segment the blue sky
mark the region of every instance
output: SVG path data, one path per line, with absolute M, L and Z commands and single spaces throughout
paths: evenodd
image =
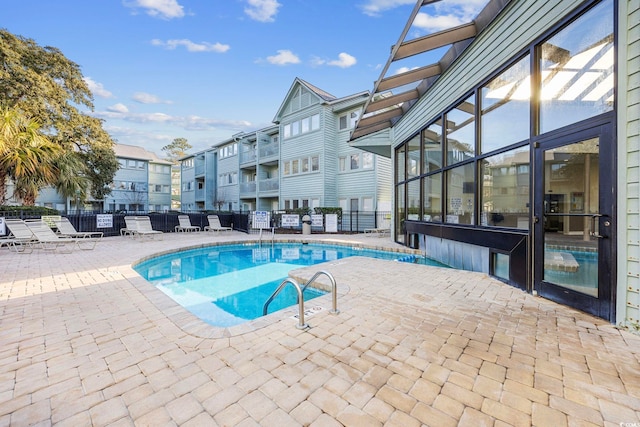
M 294 79 L 298 77 L 338 97 L 371 90 L 389 56 L 391 46 L 396 43 L 415 5 L 414 0 L 40 0 L 4 1 L 0 26 L 14 34 L 33 39 L 41 46 L 54 46 L 79 65 L 94 95 L 95 115 L 105 120 L 104 127 L 118 143 L 143 146 L 163 157 L 161 148 L 180 136 L 187 139 L 195 151 L 202 150 L 241 131 L 252 131 L 270 125 Z M 410 38 L 472 20 L 487 0 L 444 0 L 417 17 Z

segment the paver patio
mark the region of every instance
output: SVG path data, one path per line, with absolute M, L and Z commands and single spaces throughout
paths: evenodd
M 308 302 L 310 306 L 325 308 L 306 318 L 309 330 L 296 329 L 295 307 L 241 326 L 226 329 L 211 327 L 192 316 L 135 273 L 130 264 L 153 254 L 182 247 L 252 238 L 237 232 L 217 236 L 201 233 L 168 233 L 163 241 L 139 241 L 126 237 L 105 237 L 94 250 L 60 254 L 38 250 L 26 255 L 0 250 L 0 426 L 176 425 L 191 426 L 423 426 L 531 426 L 640 426 L 640 337 L 586 314 L 528 294 L 479 273 L 358 257 L 295 270 L 291 275 L 303 281 L 321 268 L 332 273 L 338 284 L 338 315 L 330 314 L 331 297 L 327 295 Z M 388 239 L 359 236 L 329 236 L 329 238 L 379 246 L 398 247 Z M 277 236 L 297 240 L 303 236 Z

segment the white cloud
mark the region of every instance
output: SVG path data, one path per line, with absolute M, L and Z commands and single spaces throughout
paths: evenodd
M 383 12 L 400 6 L 409 5 L 415 5 L 417 1 L 413 0 L 369 0 L 360 6 L 364 14 L 371 16 L 379 16 Z
M 342 68 L 348 68 L 356 64 L 357 62 L 356 58 L 346 53 L 343 52 L 338 55 L 338 59 L 336 60 L 332 60 L 327 62 L 328 65 L 332 66 L 336 66 Z
M 418 13 L 413 23 L 413 25 L 419 28 L 430 31 L 439 31 L 461 25 L 469 22 L 468 20 L 464 21 L 462 17 L 449 14 L 447 15 L 432 16 L 425 13 Z
M 406 67 L 401 67 L 396 70 L 395 75 L 400 74 L 417 69 L 419 67 L 408 67 L 404 66 Z
M 128 107 L 120 102 L 109 107 L 107 107 L 107 111 L 115 113 L 124 114 L 129 112 Z
M 134 101 L 145 104 L 172 104 L 172 102 L 163 100 L 155 95 L 143 92 L 137 92 L 131 97 Z
M 488 0 L 451 0 L 444 2 L 438 2 L 427 8 L 423 8 L 421 12 L 417 14 L 413 24 L 416 27 L 431 32 L 440 31 L 449 28 L 468 23 L 474 20 L 481 10 L 487 4 Z
M 206 42 L 196 43 L 186 39 L 175 39 L 167 40 L 166 42 L 158 39 L 152 39 L 151 44 L 155 46 L 160 46 L 170 50 L 174 50 L 180 46 L 184 46 L 188 52 L 212 52 L 223 53 L 229 50 L 230 46 L 225 44 L 217 43 L 214 44 Z
M 282 5 L 276 0 L 247 0 L 248 5 L 244 10 L 247 15 L 252 19 L 261 22 L 273 22 L 278 11 L 278 8 Z
M 279 65 L 295 64 L 300 63 L 299 57 L 289 50 L 278 50 L 276 55 L 267 57 L 267 61 L 272 64 Z
M 123 3 L 126 7 L 135 8 L 143 8 L 147 14 L 154 17 L 159 17 L 165 19 L 180 18 L 184 16 L 183 6 L 182 6 L 175 0 L 124 0 Z
M 110 91 L 106 90 L 102 84 L 95 81 L 89 77 L 84 77 L 84 80 L 91 92 L 96 96 L 103 98 L 112 98 L 113 94 Z

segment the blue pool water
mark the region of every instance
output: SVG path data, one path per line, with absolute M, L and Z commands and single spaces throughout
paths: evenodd
M 544 274 L 544 280 L 554 283 L 567 286 L 579 291 L 590 293 L 597 291 L 598 281 L 598 254 L 595 252 L 591 252 L 571 250 L 564 250 L 564 252 L 571 254 L 578 264 L 578 269 L 575 271 L 561 271 L 545 269 Z
M 409 257 L 405 254 L 333 245 L 295 243 L 291 244 L 277 244 L 261 247 L 257 245 L 225 245 L 181 251 L 156 257 L 134 266 L 135 270 L 143 277 L 202 320 L 215 326 L 228 327 L 261 317 L 264 303 L 293 269 L 357 255 L 390 260 L 401 259 L 406 262 L 416 262 L 415 257 Z M 293 286 L 286 286 L 269 307 L 269 313 L 297 304 L 297 295 Z M 305 292 L 305 301 L 320 296 L 323 292 L 309 288 Z M 445 266 L 435 261 L 422 259 L 419 263 L 437 266 Z

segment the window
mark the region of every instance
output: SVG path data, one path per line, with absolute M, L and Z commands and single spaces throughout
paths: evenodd
M 371 197 L 363 197 L 362 200 L 362 210 L 365 211 L 374 211 L 373 198 Z
M 354 127 L 360 115 L 360 111 L 353 111 L 351 112 L 339 117 L 339 130 L 343 130 L 350 129 Z
M 481 152 L 486 153 L 525 140 L 529 137 L 529 127 L 524 125 L 528 123 L 530 114 L 529 109 L 530 104 L 528 93 L 530 89 L 529 71 L 530 67 L 529 57 L 525 57 L 487 84 L 481 88 Z
M 308 208 L 309 206 L 309 200 L 307 199 L 302 199 L 302 207 L 304 208 Z
M 594 116 L 612 110 L 614 106 L 614 75 L 613 71 L 615 59 L 613 28 L 613 1 L 604 1 L 595 7 L 541 45 L 539 64 L 541 77 L 540 88 L 540 118 L 541 134 Z
M 317 156 L 312 156 L 311 159 L 311 170 L 312 172 L 319 171 L 319 157 Z
M 301 173 L 305 173 L 309 172 L 309 158 L 305 158 L 301 159 Z
M 457 224 L 474 224 L 475 191 L 474 174 L 474 163 L 469 163 L 446 171 L 447 204 L 446 205 L 446 222 Z
M 406 165 L 405 164 L 406 159 L 405 157 L 406 147 L 405 143 L 396 149 L 396 181 L 399 182 L 406 180 L 405 173 L 405 169 Z
M 363 153 L 362 154 L 362 165 L 363 169 L 372 169 L 374 166 L 374 157 L 373 153 L 365 152 Z
M 303 118 L 299 120 L 283 125 L 283 139 L 285 139 L 320 129 L 320 118 L 319 113 L 311 116 Z M 277 136 L 275 141 L 277 143 Z
M 428 173 L 437 170 L 443 166 L 442 159 L 442 126 L 437 122 L 432 124 L 422 131 L 423 155 L 423 164 L 422 173 Z
M 291 202 L 293 202 L 293 206 L 292 204 L 293 209 L 298 209 L 299 207 L 299 200 L 295 199 Z
M 344 116 L 339 117 L 339 129 L 342 130 L 347 129 L 347 117 L 346 115 Z
M 285 163 L 284 161 L 284 166 L 283 175 L 286 176 L 290 175 L 290 162 L 286 161 Z
M 311 116 L 311 130 L 318 130 L 320 127 L 320 118 L 319 114 L 314 114 L 316 115 Z
M 296 159 L 291 162 L 291 168 L 292 174 L 298 174 L 299 172 L 299 160 Z
M 521 219 L 527 218 L 529 210 L 528 204 L 529 174 L 528 168 L 529 164 L 529 148 L 527 146 L 483 159 L 480 175 L 482 178 L 480 195 L 481 221 L 482 225 L 519 228 L 528 228 L 528 222 Z M 528 194 L 519 194 L 518 189 L 526 189 Z
M 339 156 L 339 171 L 342 172 L 346 171 L 346 158 L 345 156 L 341 156 L 340 158 Z
M 416 221 L 420 220 L 421 201 L 420 186 L 420 179 L 415 179 L 408 182 L 407 185 L 407 207 L 408 211 L 407 215 L 407 219 L 411 220 Z
M 285 200 L 284 204 L 284 208 L 285 210 L 289 210 L 290 208 L 290 200 Z
M 446 141 L 447 151 L 447 164 L 450 165 L 472 158 L 475 154 L 475 103 L 473 95 L 459 104 L 445 115 L 447 126 L 447 137 Z
M 350 168 L 351 170 L 355 170 L 359 169 L 359 165 L 360 161 L 359 154 L 352 154 L 350 157 Z
M 442 222 L 442 173 L 437 173 L 423 178 L 423 193 L 422 197 L 423 221 Z
M 421 162 L 420 158 L 421 154 L 420 137 L 420 133 L 410 140 L 407 144 L 407 178 L 417 177 L 420 173 L 420 168 Z

